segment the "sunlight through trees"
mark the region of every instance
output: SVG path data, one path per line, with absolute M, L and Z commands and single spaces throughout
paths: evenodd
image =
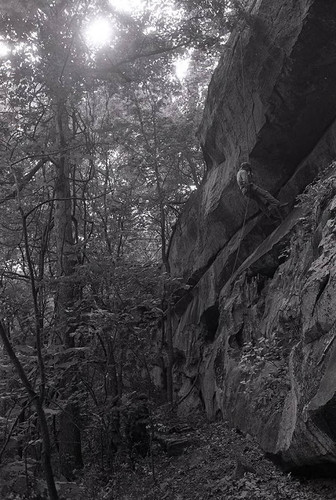
M 150 343 L 152 328 L 162 328 L 162 359 L 171 359 L 169 334 L 163 328 L 173 291 L 179 285 L 170 280 L 168 256 L 169 241 L 177 219 L 191 192 L 199 186 L 204 174 L 204 162 L 195 136 L 208 83 L 232 20 L 226 18 L 225 5 L 203 11 L 186 1 L 163 3 L 85 1 L 37 2 L 18 0 L 0 5 L 0 92 L 1 166 L 0 205 L 1 336 L 3 340 L 2 391 L 5 395 L 0 406 L 0 433 L 5 444 L 0 456 L 8 466 L 8 484 L 15 481 L 15 471 L 19 470 L 33 481 L 42 475 L 38 463 L 44 455 L 44 480 L 51 498 L 56 499 L 55 476 L 73 479 L 83 464 L 99 459 L 103 468 L 110 459 L 105 444 L 109 429 L 108 413 L 118 398 L 135 390 L 147 390 L 151 383 L 147 376 L 154 358 Z

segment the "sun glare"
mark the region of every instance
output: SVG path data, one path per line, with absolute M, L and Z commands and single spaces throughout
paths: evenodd
M 94 48 L 98 48 L 109 43 L 112 37 L 112 28 L 110 23 L 107 19 L 101 18 L 96 18 L 89 23 L 86 27 L 84 34 L 87 43 Z
M 187 75 L 190 63 L 190 58 L 180 58 L 175 61 L 174 66 L 175 64 L 175 74 L 178 79 L 178 80 L 182 81 Z
M 109 2 L 116 10 L 127 13 L 136 13 L 140 12 L 144 10 L 146 6 L 146 2 L 143 0 L 109 0 Z
M 4 57 L 8 55 L 10 51 L 10 49 L 6 43 L 0 40 L 0 58 Z

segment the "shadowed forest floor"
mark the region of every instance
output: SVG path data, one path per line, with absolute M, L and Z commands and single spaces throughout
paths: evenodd
M 215 499 L 236 500 L 244 499 L 251 500 L 267 499 L 272 500 L 317 500 L 336 499 L 336 479 L 299 479 L 282 472 L 267 459 L 251 437 L 242 435 L 231 429 L 223 422 L 209 423 L 199 416 L 195 416 L 192 421 L 178 422 L 191 426 L 189 430 L 180 435 L 194 442 L 180 456 L 170 457 L 154 442 L 153 449 L 153 460 L 148 458 L 137 461 L 135 471 L 126 463 L 117 465 L 112 478 L 103 485 L 92 469 L 85 479 L 85 493 L 82 498 L 102 500 L 197 500 Z

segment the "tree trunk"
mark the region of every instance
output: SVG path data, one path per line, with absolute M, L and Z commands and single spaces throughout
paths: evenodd
M 168 297 L 167 307 L 166 312 L 166 334 L 168 353 L 167 376 L 167 402 L 173 403 L 174 386 L 173 379 L 173 338 L 172 331 L 171 310 L 171 306 L 170 297 Z
M 55 167 L 55 204 L 54 223 L 56 239 L 58 286 L 56 304 L 56 314 L 58 326 L 63 332 L 63 341 L 66 348 L 73 348 L 75 343 L 73 334 L 76 328 L 73 316 L 73 308 L 78 295 L 78 289 L 74 282 L 74 275 L 77 263 L 77 259 L 73 235 L 71 208 L 70 175 L 70 164 L 67 151 L 69 134 L 68 125 L 68 116 L 65 104 L 61 99 L 57 104 L 56 126 L 58 134 L 60 155 Z M 59 421 L 59 455 L 61 472 L 68 479 L 72 479 L 74 470 L 82 468 L 83 464 L 81 451 L 80 414 L 78 404 L 70 401 L 64 409 Z M 76 377 L 73 372 L 67 374 L 67 378 L 63 381 L 65 389 L 64 396 L 71 399 L 75 391 Z
M 14 351 L 2 322 L 0 320 L 0 335 L 6 351 L 18 374 L 24 387 L 33 403 L 34 403 L 38 418 L 41 428 L 41 432 L 43 447 L 42 451 L 44 471 L 49 495 L 50 500 L 58 500 L 58 495 L 55 484 L 51 462 L 51 449 L 50 436 L 46 418 L 41 400 L 37 393 L 36 394 L 21 364 Z

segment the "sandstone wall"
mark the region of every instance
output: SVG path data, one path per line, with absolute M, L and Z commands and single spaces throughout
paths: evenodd
M 212 79 L 199 135 L 208 167 L 208 171 L 201 189 L 191 199 L 177 225 L 170 249 L 170 260 L 174 274 L 193 280 L 194 274 L 196 279 L 211 263 L 217 252 L 227 244 L 242 224 L 245 211 L 244 200 L 236 186 L 235 175 L 239 161 L 249 153 L 257 177 L 264 187 L 276 194 L 284 187 L 305 157 L 309 155 L 336 117 L 336 66 L 334 62 L 335 44 L 336 3 L 332 0 L 289 0 L 279 2 L 275 0 L 260 0 L 253 3 L 249 21 L 241 21 L 238 32 L 232 35 Z M 317 163 L 306 166 L 304 177 L 283 199 L 289 202 L 316 173 Z M 252 203 L 248 212 L 248 219 L 255 214 L 256 208 Z M 336 148 L 334 143 L 332 149 L 324 152 L 331 158 Z M 318 163 L 323 163 L 324 158 L 319 158 Z
M 170 246 L 170 261 L 173 274 L 184 279 L 191 289 L 176 295 L 174 320 L 174 347 L 180 354 L 176 374 L 181 402 L 178 408 L 188 410 L 201 402 L 210 418 L 225 417 L 235 426 L 256 436 L 265 450 L 278 457 L 291 468 L 336 463 L 336 432 L 332 429 L 336 414 L 336 353 L 334 343 L 336 319 L 335 287 L 336 259 L 335 240 L 336 188 L 333 166 L 319 183 L 304 196 L 305 202 L 295 207 L 295 199 L 323 168 L 336 158 L 336 65 L 334 61 L 336 50 L 336 2 L 329 0 L 261 0 L 251 2 L 250 14 L 231 38 L 211 82 L 203 119 L 199 133 L 208 169 L 203 185 L 190 199 L 178 224 Z M 247 205 L 235 183 L 236 166 L 248 154 L 260 183 L 289 205 L 286 218 L 280 225 L 260 215 L 253 201 Z

